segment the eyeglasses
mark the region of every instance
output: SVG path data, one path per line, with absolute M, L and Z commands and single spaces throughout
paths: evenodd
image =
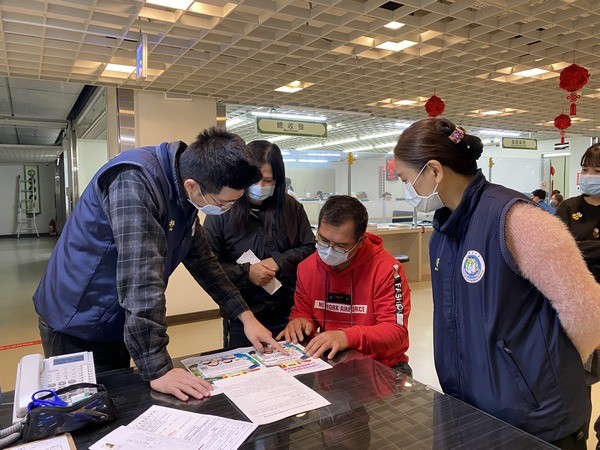
M 237 199 L 225 201 L 220 202 L 211 194 L 207 192 L 207 194 L 212 200 L 215 206 L 218 206 L 222 211 L 226 211 L 229 210 L 239 199 L 244 195 L 243 191 L 242 193 Z M 202 191 L 205 190 L 203 186 L 199 183 L 198 184 L 200 187 L 200 194 L 205 202 L 208 204 L 211 204 L 206 199 Z
M 325 250 L 329 248 L 330 248 L 335 252 L 341 255 L 347 254 L 351 251 L 357 246 L 360 241 L 361 240 L 358 241 L 353 245 L 346 249 L 347 248 L 342 248 L 338 245 L 325 243 L 317 238 L 316 240 L 316 244 L 321 250 Z

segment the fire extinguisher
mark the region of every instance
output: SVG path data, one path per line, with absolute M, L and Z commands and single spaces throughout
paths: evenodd
M 57 236 L 56 225 L 56 223 L 54 219 L 51 219 L 49 222 L 49 236 Z

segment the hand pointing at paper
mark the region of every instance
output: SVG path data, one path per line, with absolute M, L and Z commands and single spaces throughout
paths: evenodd
M 272 337 L 272 333 L 261 324 L 255 317 L 251 311 L 245 311 L 237 317 L 243 323 L 245 335 L 257 351 L 262 354 L 267 351 L 278 351 L 283 353 L 287 353 L 285 349 Z

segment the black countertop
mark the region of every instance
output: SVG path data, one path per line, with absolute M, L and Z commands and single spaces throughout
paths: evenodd
M 400 448 L 405 449 L 531 449 L 556 448 L 536 438 L 488 415 L 454 398 L 440 393 L 381 364 L 354 351 L 343 353 L 333 361 L 334 368 L 316 373 L 296 377 L 331 402 L 330 406 L 315 410 L 259 427 L 243 445 L 243 449 L 317 449 L 321 448 L 382 449 Z M 181 401 L 173 397 L 153 391 L 132 368 L 97 374 L 98 382 L 105 385 L 118 410 L 119 418 L 115 421 L 100 427 L 90 427 L 72 432 L 78 448 L 86 448 L 118 426 L 126 425 L 154 404 L 240 420 L 248 420 L 225 395 L 218 395 L 202 400 Z M 3 393 L 3 403 L 0 407 L 0 429 L 9 426 L 12 415 L 12 403 L 5 402 L 13 397 L 11 393 Z

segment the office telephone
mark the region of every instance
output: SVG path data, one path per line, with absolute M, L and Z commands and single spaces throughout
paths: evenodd
M 30 402 L 33 393 L 42 389 L 50 389 L 55 390 L 72 384 L 85 382 L 90 383 L 96 383 L 95 369 L 92 352 L 80 352 L 52 357 L 45 359 L 39 354 L 32 354 L 24 356 L 18 364 L 17 371 L 13 412 L 13 423 L 24 418 L 27 413 L 27 407 Z

